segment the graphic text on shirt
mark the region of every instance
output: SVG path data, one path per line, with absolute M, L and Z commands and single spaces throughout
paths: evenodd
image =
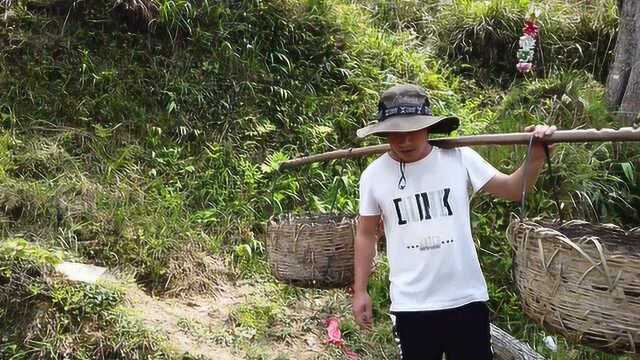
M 429 219 L 445 216 L 453 216 L 453 211 L 449 199 L 451 192 L 451 188 L 445 188 L 440 190 L 416 193 L 409 196 L 393 199 L 397 217 L 398 225 L 404 225 L 410 222 L 417 222 L 431 220 Z

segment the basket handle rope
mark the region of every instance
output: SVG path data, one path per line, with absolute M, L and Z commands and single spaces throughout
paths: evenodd
M 335 208 L 336 202 L 340 191 L 340 187 L 342 187 L 338 184 L 337 183 L 334 195 L 332 200 L 330 212 L 333 212 Z M 341 171 L 341 176 L 344 171 L 344 167 Z M 344 183 L 343 181 L 337 181 L 339 184 L 340 182 Z
M 526 210 L 525 205 L 526 201 L 526 192 L 528 184 L 527 183 L 529 169 L 532 149 L 534 137 L 532 133 L 528 145 L 527 154 L 525 160 L 523 172 L 524 172 L 523 177 L 523 182 L 521 195 L 520 214 L 520 221 L 524 221 L 526 214 Z
M 548 169 L 549 176 L 552 180 L 552 195 L 558 211 L 559 221 L 561 225 L 564 221 L 563 210 L 559 199 L 557 181 L 558 176 L 554 176 L 554 173 L 550 157 L 549 146 L 545 143 L 544 145 L 545 157 Z
M 619 280 L 620 272 L 612 283 L 612 278 L 601 243 L 595 238 L 587 238 L 586 241 L 592 242 L 600 258 L 600 262 L 596 263 L 581 247 L 558 232 L 557 238 L 577 251 L 593 265 L 581 276 L 578 282 L 580 284 L 592 269 L 596 269 L 605 275 L 607 279 L 609 290 L 613 289 Z M 520 213 L 520 222 L 524 221 L 526 217 L 526 203 L 527 177 L 529 169 L 532 148 L 534 139 L 533 134 L 529 140 L 528 148 L 524 168 L 524 174 Z M 553 177 L 553 171 L 548 145 L 544 144 L 545 157 L 548 169 L 549 175 L 554 180 L 552 186 L 552 194 L 557 207 L 560 225 L 564 224 L 564 217 L 557 190 L 556 181 L 556 177 Z M 546 271 L 557 253 L 554 253 L 548 263 L 545 260 L 543 249 L 539 241 L 539 246 L 541 255 L 542 264 Z M 527 231 L 524 238 L 524 247 L 526 248 L 529 232 Z M 511 233 L 508 228 L 507 233 Z M 511 242 L 513 247 L 513 240 Z
M 520 220 L 523 221 L 526 217 L 526 202 L 527 182 L 529 170 L 534 139 L 533 133 L 529 140 L 527 152 L 524 165 L 524 175 L 520 208 Z M 561 205 L 558 194 L 556 181 L 557 177 L 553 176 L 553 171 L 548 144 L 544 144 L 545 158 L 548 170 L 549 177 L 553 179 L 552 190 L 552 195 L 557 208 L 560 224 L 564 223 L 564 218 Z

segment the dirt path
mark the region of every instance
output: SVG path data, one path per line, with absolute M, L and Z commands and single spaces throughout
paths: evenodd
M 226 273 L 224 267 L 216 268 L 217 261 L 206 261 L 204 269 L 188 271 L 175 278 L 173 297 L 153 297 L 138 288 L 136 284 L 104 268 L 78 263 L 64 263 L 55 270 L 73 281 L 93 283 L 104 281 L 123 290 L 131 315 L 138 318 L 147 329 L 162 339 L 166 349 L 176 358 L 183 358 L 185 354 L 200 359 L 228 360 L 234 359 L 287 360 L 326 360 L 345 359 L 340 349 L 323 341 L 327 337 L 326 320 L 339 314 L 348 313 L 349 300 L 341 290 L 296 289 L 265 279 L 237 281 Z M 188 296 L 190 291 L 206 294 L 197 296 Z M 205 272 L 209 277 L 203 286 L 203 280 Z M 207 255 L 196 257 L 201 260 Z
M 224 326 L 216 317 L 212 316 L 212 298 L 205 301 L 192 301 L 184 299 L 160 299 L 152 297 L 139 290 L 128 291 L 128 297 L 135 312 L 140 318 L 145 326 L 151 329 L 156 330 L 166 336 L 169 347 L 178 354 L 187 354 L 212 359 L 228 360 L 242 358 L 240 354 L 235 354 L 231 348 L 208 341 L 202 341 L 201 337 L 191 333 L 185 325 L 204 322 Z
M 259 300 L 262 295 L 255 284 L 246 284 L 238 286 L 224 284 L 219 286 L 214 296 L 203 296 L 165 299 L 152 297 L 137 288 L 130 289 L 127 297 L 134 312 L 148 328 L 153 329 L 166 336 L 168 346 L 179 357 L 185 354 L 201 358 L 221 360 L 253 358 L 245 347 L 237 346 L 237 334 L 230 320 L 230 313 L 239 305 Z M 260 346 L 260 355 L 270 359 L 329 359 L 317 331 L 302 331 L 295 325 L 296 319 L 291 318 L 290 330 L 294 335 L 285 339 L 270 339 L 268 343 L 262 340 Z M 299 312 L 305 305 L 297 304 L 296 315 L 303 316 Z

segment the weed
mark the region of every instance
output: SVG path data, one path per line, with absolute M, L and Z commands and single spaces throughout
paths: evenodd
M 0 87 L 5 90 L 0 98 L 0 238 L 25 238 L 20 244 L 33 260 L 40 250 L 63 248 L 67 256 L 132 273 L 136 281 L 152 291 L 170 295 L 212 291 L 221 277 L 243 278 L 251 282 L 274 283 L 267 265 L 263 237 L 268 217 L 286 212 L 326 212 L 357 213 L 357 181 L 371 158 L 312 165 L 283 172 L 278 170 L 279 162 L 301 155 L 375 143 L 380 139 L 354 140 L 354 130 L 374 119 L 379 91 L 397 82 L 412 82 L 427 88 L 435 113 L 462 116 L 461 134 L 521 130 L 524 125 L 545 121 L 565 128 L 615 126 L 602 100 L 602 86 L 596 82 L 605 78 L 617 19 L 612 0 L 544 2 L 538 76 L 514 80 L 513 51 L 529 1 L 400 1 L 213 1 L 166 0 L 158 1 L 73 2 L 72 7 L 29 7 L 22 2 L 10 3 L 13 15 L 0 30 Z M 72 351 L 87 358 L 103 354 L 131 358 L 164 357 L 157 341 L 123 314 L 117 290 L 46 282 L 40 264 L 10 261 L 0 257 L 0 299 L 3 303 L 0 322 L 6 329 L 12 308 L 21 316 L 16 332 L 2 339 L 0 357 L 60 357 Z M 287 324 L 289 305 L 302 298 L 327 296 L 329 301 L 295 326 L 316 331 L 324 315 L 340 314 L 347 343 L 367 358 L 394 357 L 395 351 L 388 314 L 388 265 L 383 257 L 369 285 L 376 324 L 370 332 L 361 331 L 349 317 L 349 297 L 340 292 L 317 292 L 278 286 L 265 292 L 261 300 L 237 306 L 232 315 L 233 333 L 183 323 L 184 328 L 232 346 L 255 346 L 249 356 L 264 358 L 268 340 L 287 341 L 295 334 Z M 528 200 L 530 215 L 558 216 L 549 191 L 557 183 L 568 216 L 638 225 L 638 151 L 634 146 L 559 146 L 553 163 L 557 178 L 543 178 Z M 502 233 L 516 205 L 478 195 L 473 202 L 473 222 L 492 299 L 490 305 L 497 323 L 541 350 L 544 331 L 524 319 L 509 277 L 510 251 Z M 480 151 L 503 171 L 512 171 L 523 161 L 524 149 L 491 148 Z M 596 358 L 595 353 L 560 341 L 561 358 Z M 28 343 L 17 341 L 33 323 L 50 332 L 33 332 Z M 6 298 L 30 299 L 28 310 Z M 337 358 L 340 350 L 330 348 L 327 356 Z M 4 287 L 10 275 L 15 288 Z

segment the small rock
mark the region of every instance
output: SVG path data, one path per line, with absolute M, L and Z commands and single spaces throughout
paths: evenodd
M 95 284 L 100 278 L 106 278 L 110 276 L 106 268 L 87 264 L 68 262 L 63 262 L 55 266 L 55 270 L 59 273 L 65 276 L 68 280 Z
M 550 336 L 546 336 L 543 341 L 546 347 L 553 352 L 556 352 L 557 350 L 557 345 L 554 337 Z

